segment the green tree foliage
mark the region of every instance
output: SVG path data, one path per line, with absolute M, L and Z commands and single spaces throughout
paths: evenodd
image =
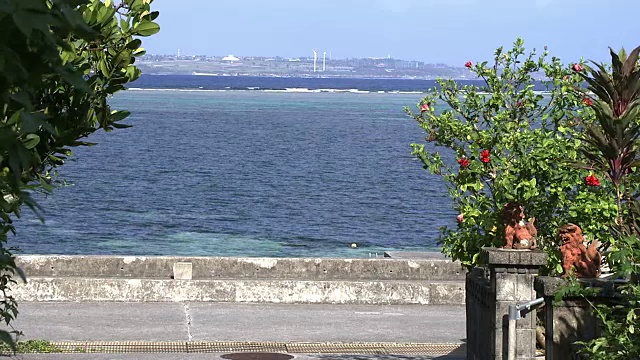
M 55 168 L 63 164 L 75 146 L 90 145 L 84 138 L 100 129 L 109 130 L 127 126 L 120 123 L 130 113 L 111 109 L 108 100 L 111 95 L 125 88 L 125 84 L 139 78 L 140 72 L 134 64 L 136 57 L 144 54 L 139 37 L 152 35 L 159 31 L 159 26 L 154 21 L 159 14 L 150 10 L 151 0 L 123 0 L 118 2 L 94 0 L 0 0 L 0 275 L 0 290 L 4 294 L 0 303 L 0 318 L 8 324 L 17 316 L 17 304 L 7 292 L 17 271 L 12 253 L 6 243 L 8 234 L 15 231 L 11 219 L 20 216 L 21 205 L 26 205 L 38 212 L 38 208 L 30 194 L 34 191 L 50 191 L 55 183 Z M 10 333 L 1 332 L 0 339 L 7 342 L 10 338 Z
M 527 217 L 535 217 L 538 234 L 538 244 L 549 253 L 553 271 L 561 272 L 558 250 L 557 233 L 559 227 L 569 222 L 578 224 L 589 237 L 605 241 L 611 239 L 608 225 L 615 219 L 617 212 L 615 199 L 605 188 L 611 184 L 600 184 L 598 178 L 601 174 L 568 166 L 569 163 L 584 160 L 580 135 L 584 126 L 592 121 L 594 113 L 583 96 L 573 89 L 583 80 L 576 68 L 564 66 L 555 56 L 550 59 L 546 50 L 538 56 L 533 52 L 525 53 L 523 41 L 518 39 L 511 50 L 497 49 L 492 63 L 466 64 L 471 76 L 483 80 L 483 86 L 464 85 L 452 80 L 438 80 L 438 87 L 430 90 L 418 106 L 419 112 L 407 111 L 426 132 L 428 144 L 412 144 L 413 152 L 432 173 L 442 176 L 456 210 L 459 214 L 456 228 L 444 228 L 440 240 L 444 253 L 468 267 L 476 266 L 478 253 L 483 246 L 504 246 L 504 226 L 502 210 L 507 202 L 523 203 Z M 442 151 L 447 151 L 455 155 L 457 162 L 449 164 L 443 160 Z M 540 85 L 545 89 L 545 94 L 533 90 L 537 77 Z

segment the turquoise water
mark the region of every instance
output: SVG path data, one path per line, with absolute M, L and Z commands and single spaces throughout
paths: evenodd
M 46 223 L 42 224 L 30 213 L 17 222 L 18 235 L 10 241 L 25 253 L 159 255 L 337 257 L 364 257 L 380 255 L 386 250 L 423 250 L 435 248 L 440 226 L 453 224 L 454 216 L 446 190 L 440 178 L 430 175 L 411 154 L 410 143 L 423 141 L 423 131 L 402 112 L 405 105 L 412 106 L 420 100 L 420 94 L 295 93 L 251 91 L 168 91 L 138 90 L 118 94 L 112 101 L 113 106 L 131 110 L 130 129 L 96 134 L 90 138 L 97 146 L 75 150 L 75 158 L 59 170 L 62 176 L 73 185 L 56 189 L 53 195 L 39 200 L 46 212 Z

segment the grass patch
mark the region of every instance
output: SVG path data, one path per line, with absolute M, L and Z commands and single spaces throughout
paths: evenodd
M 59 353 L 63 350 L 54 345 L 50 342 L 46 340 L 28 340 L 24 341 L 18 341 L 16 344 L 16 353 Z M 0 346 L 0 353 L 5 354 L 12 354 L 13 352 L 12 348 L 6 343 L 2 343 Z

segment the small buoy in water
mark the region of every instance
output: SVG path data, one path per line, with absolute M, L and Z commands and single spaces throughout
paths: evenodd
M 356 243 L 352 243 L 351 246 L 353 248 L 357 248 L 357 244 Z

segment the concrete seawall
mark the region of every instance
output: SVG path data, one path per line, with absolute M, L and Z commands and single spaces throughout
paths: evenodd
M 27 276 L 29 282 L 14 286 L 13 295 L 20 301 L 193 301 L 291 303 L 388 304 L 464 304 L 464 272 L 460 264 L 443 259 L 388 259 L 262 258 L 128 256 L 85 256 L 29 255 L 17 257 L 17 263 Z M 188 279 L 174 280 L 174 267 L 177 263 L 188 264 Z
M 28 276 L 51 277 L 95 277 L 169 279 L 173 274 L 174 263 L 183 262 L 192 263 L 193 280 L 216 279 L 272 279 L 321 280 L 433 280 L 464 281 L 465 273 L 458 263 L 443 259 L 391 259 L 387 258 L 367 259 L 294 258 L 244 258 L 222 257 L 180 257 L 158 256 L 77 256 L 55 255 L 30 255 L 17 257 L 17 264 Z

